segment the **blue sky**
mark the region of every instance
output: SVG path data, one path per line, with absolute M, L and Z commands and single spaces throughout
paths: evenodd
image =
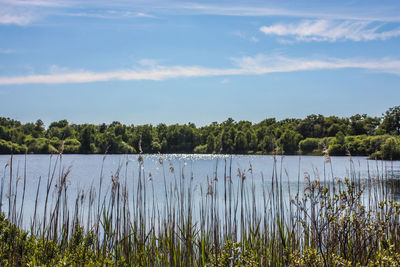
M 400 1 L 197 1 L 143 1 L 127 0 L 105 1 L 61 0 L 0 0 L 0 116 L 13 118 L 26 122 L 41 119 L 48 125 L 52 121 L 66 119 L 73 123 L 96 123 L 119 121 L 127 124 L 164 123 L 168 124 L 193 122 L 200 126 L 215 121 L 221 122 L 229 118 L 257 122 L 268 117 L 285 118 L 302 118 L 312 113 L 327 115 L 348 116 L 358 113 L 379 116 L 389 108 L 400 104 Z

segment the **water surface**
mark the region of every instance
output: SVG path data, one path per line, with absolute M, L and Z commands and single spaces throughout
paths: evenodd
M 24 184 L 24 177 L 26 177 L 24 209 L 23 213 L 26 224 L 33 213 L 39 180 L 41 179 L 38 197 L 38 211 L 43 210 L 43 204 L 45 200 L 47 182 L 54 178 L 51 188 L 52 192 L 49 197 L 49 201 L 53 204 L 58 181 L 60 176 L 70 169 L 67 179 L 69 205 L 74 205 L 75 199 L 79 192 L 88 192 L 90 188 L 97 194 L 103 176 L 102 195 L 106 196 L 111 191 L 112 177 L 126 186 L 130 195 L 134 195 L 136 190 L 140 171 L 147 187 L 149 202 L 154 201 L 161 206 L 164 201 L 165 187 L 172 189 L 183 182 L 184 186 L 190 187 L 193 192 L 194 209 L 202 196 L 206 195 L 209 185 L 213 186 L 214 193 L 220 192 L 218 196 L 219 201 L 223 201 L 223 193 L 226 179 L 231 182 L 235 191 L 241 180 L 245 179 L 249 187 L 253 186 L 257 202 L 262 203 L 262 190 L 271 191 L 272 176 L 282 181 L 285 198 L 292 198 L 295 193 L 303 188 L 306 176 L 327 183 L 339 178 L 351 177 L 359 180 L 374 178 L 398 177 L 400 166 L 400 161 L 379 161 L 369 160 L 365 157 L 331 157 L 329 163 L 321 156 L 282 156 L 275 157 L 267 155 L 204 155 L 182 154 L 158 155 L 143 155 L 143 166 L 139 164 L 138 155 L 78 155 L 74 154 L 61 157 L 46 155 L 14 155 L 12 163 L 12 196 L 18 194 L 16 207 L 20 207 Z M 8 204 L 10 173 L 10 155 L 0 155 L 1 178 L 4 182 L 2 205 L 3 211 L 7 210 Z

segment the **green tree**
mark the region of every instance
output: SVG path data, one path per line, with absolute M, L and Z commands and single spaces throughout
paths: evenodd
M 393 137 L 389 137 L 382 146 L 381 152 L 382 156 L 383 159 L 388 160 L 395 160 L 400 158 L 400 148 L 398 140 L 397 140 Z
M 276 142 L 274 137 L 270 135 L 266 135 L 259 144 L 258 146 L 258 150 L 264 153 L 269 153 L 274 151 L 276 146 Z
M 297 152 L 299 143 L 302 138 L 302 136 L 298 133 L 292 130 L 286 130 L 281 136 L 278 141 L 279 144 L 281 148 L 285 154 L 293 154 Z
M 341 131 L 336 134 L 335 138 L 333 138 L 331 143 L 328 148 L 328 150 L 330 155 L 345 155 L 346 151 L 345 142 L 345 137 L 344 135 Z
M 207 153 L 214 153 L 215 151 L 215 139 L 213 135 L 211 133 L 209 136 L 208 134 L 207 141 Z
M 49 127 L 49 129 L 56 127 L 57 128 L 63 128 L 69 125 L 69 124 L 67 120 L 61 120 L 57 122 L 52 122 Z
M 299 149 L 304 153 L 310 153 L 317 149 L 318 149 L 319 141 L 321 139 L 315 138 L 307 138 L 299 142 Z
M 96 127 L 93 125 L 86 125 L 82 130 L 81 137 L 80 135 L 79 141 L 81 145 L 79 150 L 81 154 L 82 153 L 94 153 L 96 149 L 95 144 Z
M 380 126 L 386 133 L 394 135 L 400 135 L 400 106 L 396 106 L 392 108 L 386 111 L 386 112 L 383 116 L 383 120 Z
M 45 132 L 44 124 L 42 120 L 38 119 L 35 124 L 34 130 L 35 132 L 36 133 L 32 136 L 37 137 L 43 137 L 43 136 Z
M 234 147 L 235 153 L 239 153 L 244 154 L 242 153 L 247 153 L 248 147 L 247 139 L 245 134 L 241 131 L 238 131 L 236 134 L 234 141 Z

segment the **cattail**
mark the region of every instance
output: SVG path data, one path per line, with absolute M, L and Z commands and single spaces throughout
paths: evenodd
M 246 176 L 244 172 L 241 172 L 240 168 L 238 168 L 238 177 L 242 179 L 243 182 L 246 178 Z
M 352 158 L 351 153 L 348 148 L 347 146 L 346 149 L 346 157 L 347 155 L 349 157 L 349 161 L 352 162 L 353 162 Z
M 61 158 L 64 150 L 64 145 L 65 141 L 63 140 L 61 143 L 60 148 L 59 146 L 59 151 L 58 151 Z
M 324 146 L 323 153 L 324 158 L 326 163 L 330 163 L 331 161 L 331 160 L 328 149 Z
M 139 154 L 142 154 L 143 152 L 141 144 L 142 144 L 142 136 L 140 136 L 139 143 L 138 144 Z
M 211 184 L 208 184 L 207 193 L 207 195 L 213 195 L 213 188 Z

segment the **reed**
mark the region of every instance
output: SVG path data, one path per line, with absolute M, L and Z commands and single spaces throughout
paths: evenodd
M 23 186 L 18 189 L 18 172 L 13 172 L 13 156 L 5 167 L 1 183 L 0 199 L 3 203 L 3 187 L 9 186 L 8 210 L 1 205 L 0 228 L 0 265 L 56 265 L 145 266 L 344 266 L 400 265 L 400 205 L 391 198 L 399 187 L 399 182 L 392 179 L 394 169 L 386 170 L 376 162 L 377 176 L 361 177 L 349 155 L 350 177 L 342 179 L 335 179 L 329 155 L 325 155 L 328 172 L 321 180 L 318 174 L 300 173 L 301 158 L 299 158 L 299 170 L 295 190 L 289 186 L 289 176 L 283 167 L 283 156 L 273 156 L 273 166 L 270 177 L 260 173 L 260 182 L 256 183 L 256 172 L 251 164 L 245 169 L 232 170 L 232 158 L 223 160 L 223 177 L 218 177 L 218 161 L 212 178 L 207 178 L 204 184 L 193 185 L 194 174 L 191 168 L 189 174 L 186 166 L 175 166 L 170 162 L 168 168 L 160 154 L 159 163 L 163 177 L 155 177 L 146 171 L 143 155 L 139 154 L 137 171 L 131 174 L 127 171 L 131 160 L 123 161 L 111 176 L 108 186 L 104 179 L 103 166 L 107 156 L 103 158 L 97 190 L 93 184 L 87 189 L 79 189 L 73 201 L 68 184 L 68 177 L 72 167 L 63 168 L 61 151 L 56 155 L 50 156 L 48 174 L 43 203 L 39 202 L 41 177 L 37 185 L 34 214 L 26 231 L 23 222 L 26 182 L 26 159 L 24 165 Z M 160 183 L 159 188 L 163 194 L 155 194 L 155 183 Z M 10 175 L 8 186 L 6 181 L 6 168 Z M 128 181 L 133 181 L 133 189 Z

